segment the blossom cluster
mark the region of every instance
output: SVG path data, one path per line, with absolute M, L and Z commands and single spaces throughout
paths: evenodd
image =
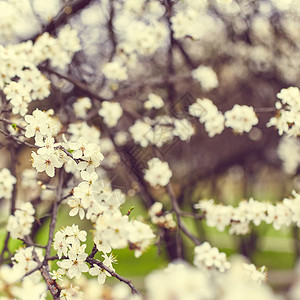
M 116 27 L 122 39 L 122 48 L 129 57 L 135 54 L 141 56 L 149 56 L 154 54 L 164 43 L 167 37 L 168 30 L 166 24 L 159 22 L 159 18 L 161 18 L 165 10 L 162 4 L 151 1 L 147 2 L 143 1 L 128 1 L 119 7 L 119 17 L 116 23 Z M 127 22 L 129 18 L 131 21 Z
M 213 19 L 206 15 L 204 13 L 207 6 L 207 1 L 197 1 L 199 2 L 191 1 L 185 1 L 175 6 L 176 11 L 175 15 L 171 17 L 172 27 L 173 32 L 174 30 L 174 35 L 176 39 L 185 38 L 183 37 L 189 36 L 197 40 L 204 37 L 207 33 L 211 32 L 208 30 L 204 30 L 202 25 L 203 23 L 207 24 L 210 29 L 215 29 L 215 25 Z
M 27 247 L 25 248 L 20 248 L 17 250 L 12 258 L 13 264 L 13 269 L 15 273 L 20 275 L 20 277 L 24 275 L 25 273 L 29 272 L 39 265 L 38 264 L 34 257 L 33 251 L 35 254 L 40 261 L 44 260 L 43 259 L 43 251 L 41 248 Z M 35 272 L 30 276 L 33 277 L 40 277 L 40 276 L 39 272 Z
M 114 127 L 116 126 L 119 119 L 122 115 L 123 114 L 123 110 L 121 106 L 118 102 L 114 102 L 104 101 L 102 103 L 102 107 L 99 111 L 98 113 L 102 118 L 103 116 L 104 123 L 109 127 Z
M 34 44 L 30 41 L 5 47 L 0 47 L 1 69 L 0 84 L 7 99 L 11 105 L 13 114 L 19 114 L 24 117 L 28 110 L 28 105 L 35 100 L 42 100 L 49 96 L 50 92 L 50 82 L 41 72 L 37 67 L 42 62 L 48 60 L 52 66 L 64 69 L 70 63 L 74 53 L 81 49 L 79 39 L 77 36 L 77 31 L 67 25 L 59 31 L 57 39 L 45 33 L 38 38 Z
M 104 75 L 107 79 L 119 81 L 123 81 L 128 79 L 127 69 L 123 64 L 121 61 L 111 61 L 113 62 L 109 62 L 104 65 L 102 70 Z
M 233 108 L 225 112 L 224 115 L 220 112 L 210 99 L 205 98 L 203 99 L 198 98 L 195 103 L 189 106 L 189 114 L 193 116 L 198 117 L 200 123 L 204 123 L 205 129 L 208 133 L 211 138 L 217 134 L 222 133 L 225 127 L 232 128 L 234 132 L 241 133 L 250 131 L 254 125 L 258 124 L 258 119 L 254 111 L 253 107 L 244 105 L 235 104 Z
M 214 104 L 210 99 L 204 98 L 202 99 L 198 98 L 195 103 L 189 106 L 189 114 L 195 117 L 198 117 L 200 123 L 204 124 L 206 132 L 208 133 L 209 137 L 212 137 L 223 132 L 225 119 L 223 115 Z
M 252 128 L 252 127 L 258 123 L 258 119 L 254 111 L 253 107 L 244 105 L 239 105 L 235 104 L 233 108 L 230 110 L 225 112 L 224 117 L 225 115 L 225 126 L 233 129 L 236 133 L 249 132 Z
M 200 202 L 194 205 L 194 207 L 201 210 L 205 217 L 207 225 L 211 227 L 215 227 L 220 231 L 224 231 L 226 226 L 230 226 L 229 231 L 230 234 L 236 234 L 240 235 L 247 234 L 250 230 L 250 223 L 258 227 L 263 222 L 268 224 L 272 224 L 275 230 L 279 230 L 284 226 L 289 226 L 293 225 L 300 226 L 300 215 L 299 211 L 300 195 L 294 191 L 292 193 L 295 198 L 284 198 L 283 201 L 273 204 L 266 202 L 261 202 L 251 198 L 247 201 L 241 201 L 237 207 L 229 205 L 214 204 L 213 200 L 198 201 Z
M 180 261 L 176 263 L 170 263 L 166 269 L 153 271 L 151 274 L 146 277 L 145 282 L 148 298 L 150 300 L 157 300 L 170 299 L 175 294 L 178 299 L 205 299 L 210 300 L 214 299 L 215 293 L 213 287 L 213 282 L 202 272 L 196 268 L 194 268 L 186 263 Z
M 100 267 L 96 264 L 95 263 L 91 269 L 90 267 L 89 274 L 93 276 L 97 276 L 97 280 L 99 284 L 103 284 L 105 281 L 107 276 L 111 278 L 111 274 L 104 269 Z M 103 263 L 104 265 L 110 269 L 110 270 L 115 271 L 115 270 L 111 264 L 116 262 L 116 260 L 111 253 L 109 256 L 105 253 L 101 256 L 104 258 Z
M 0 282 L 1 292 L 8 293 L 6 294 L 15 299 L 34 300 L 46 300 L 47 287 L 41 276 L 36 272 L 26 277 L 22 280 L 20 284 L 16 284 L 16 281 L 21 277 L 23 273 L 21 269 L 16 269 L 15 265 L 12 267 L 3 264 L 0 268 Z M 19 258 L 21 263 L 25 264 L 24 260 L 30 260 L 30 256 L 21 256 L 21 254 Z M 30 248 L 28 252 L 31 250 Z
M 159 109 L 163 107 L 165 103 L 164 104 L 164 100 L 158 95 L 153 93 L 149 93 L 151 94 L 148 94 L 148 98 L 144 103 L 144 107 L 146 110 L 150 110 L 154 108 L 157 109 Z
M 137 220 L 129 220 L 128 215 L 122 215 L 118 209 L 113 209 L 111 210 L 107 210 L 98 216 L 94 224 L 95 227 L 94 242 L 98 250 L 107 253 L 111 251 L 111 249 L 118 249 L 125 248 L 128 244 L 130 249 L 134 251 L 135 256 L 138 257 L 146 250 L 152 241 L 155 237 L 149 225 L 143 223 Z
M 125 195 L 118 189 L 112 189 L 109 182 L 98 177 L 97 173 L 94 171 L 90 173 L 86 171 L 80 171 L 82 181 L 74 188 L 72 197 L 67 201 L 71 209 L 68 215 L 73 216 L 78 214 L 81 219 L 85 217 L 93 223 L 95 228 L 94 235 L 94 242 L 98 250 L 108 254 L 112 249 L 123 248 L 129 245 L 132 250 L 135 250 L 135 255 L 139 257 L 149 245 L 155 236 L 149 226 L 137 220 L 129 220 L 128 215 L 121 215 L 120 206 L 125 202 Z
M 275 103 L 275 106 L 278 111 L 278 114 L 270 119 L 267 126 L 273 126 L 277 128 L 279 135 L 285 133 L 289 136 L 298 136 L 300 133 L 300 124 L 299 120 L 300 114 L 300 90 L 296 87 L 290 87 L 282 90 L 277 94 L 277 98 L 281 100 Z
M 152 187 L 156 187 L 157 185 L 162 186 L 166 186 L 169 182 L 172 175 L 172 171 L 169 168 L 169 166 L 167 162 L 162 162 L 160 159 L 156 158 L 152 158 L 147 162 L 148 166 L 148 169 L 146 169 L 144 177 L 146 181 L 150 183 Z
M 231 268 L 224 273 L 208 271 L 209 273 L 203 271 L 190 265 L 183 261 L 177 261 L 169 264 L 166 269 L 154 271 L 147 276 L 145 280 L 147 299 L 154 300 L 170 299 L 175 294 L 177 299 L 206 300 L 212 300 L 217 299 L 221 300 L 234 299 L 245 299 L 250 300 L 254 299 L 275 300 L 283 299 L 276 296 L 272 289 L 263 282 L 265 277 L 264 271 L 258 271 L 254 265 L 245 263 L 245 261 L 239 257 L 236 257 L 231 260 Z M 261 286 L 258 285 L 262 279 Z
M 41 172 L 45 171 L 49 177 L 53 177 L 55 174 L 55 168 L 60 168 L 66 163 L 66 171 L 86 170 L 91 172 L 100 165 L 103 158 L 99 145 L 95 143 L 89 143 L 83 136 L 76 141 L 68 141 L 65 139 L 64 143 L 56 143 L 54 137 L 59 133 L 60 127 L 60 122 L 49 115 L 50 113 L 43 112 L 36 108 L 32 115 L 26 115 L 25 119 L 27 123 L 25 135 L 27 137 L 35 136 L 35 145 L 40 148 L 36 152 L 32 152 L 32 165 L 36 168 L 37 172 Z
M 189 120 L 185 119 L 177 119 L 167 115 L 158 116 L 153 119 L 146 117 L 141 120 L 140 119 L 136 120 L 134 124 L 129 127 L 129 131 L 132 137 L 134 142 L 138 144 L 142 147 L 146 147 L 149 145 L 154 145 L 159 148 L 166 144 L 170 142 L 176 137 L 183 141 L 188 141 L 195 132 L 193 127 Z
M 93 276 L 97 276 L 98 282 L 102 285 L 105 281 L 106 276 L 112 276 L 105 270 L 94 263 L 90 270 L 86 262 L 88 255 L 85 251 L 86 246 L 85 244 L 81 245 L 81 242 L 85 242 L 87 234 L 86 231 L 80 231 L 77 225 L 72 225 L 62 229 L 55 234 L 54 243 L 54 248 L 57 252 L 59 259 L 63 258 L 63 260 L 57 262 L 57 264 L 60 268 L 56 271 L 51 272 L 54 279 L 62 279 L 62 275 L 66 274 L 71 279 L 74 277 L 79 278 L 81 277 L 81 273 L 88 272 Z M 126 229 L 121 232 L 120 238 L 127 244 L 126 238 L 124 239 L 125 233 L 129 241 L 134 245 L 133 247 L 139 251 L 139 255 L 143 252 L 140 250 L 144 247 L 145 237 L 145 231 L 149 230 L 146 224 L 136 221 L 131 222 L 133 223 L 124 224 L 124 222 L 117 226 L 119 231 L 123 226 L 130 227 L 131 231 L 126 234 Z M 95 238 L 95 244 L 98 250 L 103 252 L 102 256 L 104 259 L 103 264 L 111 270 L 115 271 L 111 264 L 116 261 L 112 254 L 108 256 L 105 252 L 110 252 L 111 248 L 107 241 L 102 242 L 99 239 L 97 244 L 97 235 Z M 117 240 L 118 236 L 110 237 L 110 241 L 114 248 L 118 248 L 122 244 Z M 150 238 L 154 237 L 151 231 L 150 233 Z M 108 228 L 110 231 L 112 228 Z
M 36 135 L 40 135 L 43 137 L 52 137 L 57 135 L 61 129 L 61 122 L 53 117 L 55 111 L 51 110 L 46 111 L 48 112 L 42 111 L 37 108 L 33 111 L 31 115 L 26 115 L 24 118 L 27 124 L 26 123 L 25 132 L 25 137 L 29 138 L 34 137 L 38 136 Z M 36 145 L 41 147 L 43 147 L 40 145 Z
M 36 109 L 29 115 L 28 110 L 32 101 L 46 99 L 50 94 L 50 81 L 39 71 L 47 66 L 64 69 L 70 65 L 74 54 L 82 48 L 76 31 L 68 25 L 58 30 L 56 39 L 46 32 L 34 41 L 0 47 L 0 85 L 12 114 L 22 116 L 8 128 L 20 143 L 31 137 L 37 150 L 32 152 L 32 165 L 38 173 L 44 172 L 53 179 L 56 169 L 63 168 L 73 178 L 64 183 L 61 199 L 55 199 L 55 204 L 67 203 L 70 208 L 69 215 L 90 221 L 93 226 L 93 241 L 97 250 L 102 252 L 103 264 L 114 273 L 112 249 L 130 248 L 138 258 L 147 248 L 155 237 L 150 226 L 140 220 L 130 216 L 130 211 L 124 215 L 120 209 L 125 200 L 125 194 L 108 183 L 102 166 L 110 167 L 120 160 L 110 139 L 102 137 L 98 129 L 90 125 L 89 110 L 96 108 L 89 97 L 80 98 L 73 102 L 73 111 L 70 116 L 80 118 L 80 122 L 66 124 L 69 118 L 63 115 L 60 122 L 52 109 L 47 111 Z M 175 44 L 188 62 L 190 53 L 186 52 L 179 39 L 202 40 L 210 39 L 212 30 L 223 34 L 225 21 L 220 22 L 219 18 L 206 10 L 211 4 L 206 1 L 168 1 L 169 8 L 163 1 L 130 0 L 126 1 L 103 1 L 110 6 L 110 37 L 113 43 L 113 54 L 109 60 L 101 65 L 103 76 L 103 95 L 115 96 L 114 92 L 123 86 L 123 81 L 138 78 L 144 70 L 138 63 L 138 59 L 148 62 L 149 56 L 153 55 L 168 44 Z M 262 285 L 260 292 L 247 282 L 250 277 L 260 285 L 265 279 L 265 266 L 258 270 L 253 264 L 242 264 L 243 270 L 231 266 L 225 254 L 206 242 L 195 248 L 194 264 L 198 269 L 180 263 L 171 265 L 163 272 L 158 271 L 146 279 L 147 299 L 169 299 L 175 296 L 179 299 L 242 299 L 244 295 L 250 299 L 275 299 L 273 293 Z M 208 226 L 213 226 L 222 232 L 227 225 L 231 234 L 247 234 L 251 224 L 258 226 L 262 221 L 272 225 L 278 230 L 284 226 L 295 225 L 300 227 L 300 195 L 294 192 L 294 198 L 287 198 L 276 204 L 265 203 L 253 200 L 243 201 L 236 207 L 214 204 L 213 200 L 200 202 L 195 206 L 205 216 Z M 189 141 L 196 131 L 188 118 L 175 118 L 166 114 L 154 117 L 154 109 L 162 111 L 170 108 L 165 104 L 163 91 L 159 89 L 160 96 L 146 89 L 147 99 L 140 106 L 150 117 L 136 118 L 127 131 L 120 131 L 115 134 L 114 141 L 118 146 L 124 146 L 130 139 L 130 133 L 134 142 L 142 147 L 152 146 L 161 147 L 173 140 Z M 73 224 L 56 232 L 53 245 L 57 253 L 59 270 L 52 272 L 52 280 L 60 280 L 64 274 L 70 279 L 83 279 L 82 272 L 97 277 L 96 283 L 103 284 L 110 273 L 104 269 L 101 262 L 87 265 L 89 258 L 86 248 L 87 232 Z M 199 119 L 210 137 L 221 134 L 226 127 L 237 133 L 249 132 L 258 122 L 254 107 L 235 104 L 232 109 L 222 113 L 211 100 L 198 98 L 189 108 L 189 114 Z M 281 90 L 277 97 L 281 100 L 276 103 L 277 115 L 269 120 L 268 126 L 275 126 L 281 134 L 299 136 L 300 91 L 296 86 Z M 12 238 L 25 238 L 30 234 L 34 220 L 35 210 L 30 202 L 23 202 L 8 219 L 7 229 Z M 38 260 L 43 261 L 42 250 L 35 247 L 19 248 L 12 259 L 15 280 L 38 266 Z M 40 284 L 41 277 L 36 272 L 22 280 L 21 284 L 10 291 L 10 297 L 29 299 L 45 299 L 46 284 Z M 173 176 L 168 163 L 152 157 L 144 174 L 144 178 L 152 187 L 167 186 Z M 109 130 L 117 126 L 125 108 L 108 96 L 107 101 L 101 101 L 101 108 L 96 111 Z M 209 92 L 219 86 L 219 79 L 212 67 L 201 65 L 187 74 L 199 83 L 203 92 Z M 163 213 L 163 205 L 156 201 L 148 211 L 153 223 L 167 230 L 177 229 L 171 212 Z M 241 52 L 247 53 L 256 69 L 269 69 L 268 51 L 258 46 L 248 51 L 241 46 Z M 10 199 L 16 179 L 6 168 L 0 172 L 1 188 L 0 197 Z M 23 174 L 25 185 L 30 188 L 37 186 L 54 194 L 53 180 L 48 184 L 37 181 L 37 176 L 27 170 Z M 61 299 L 79 299 L 84 298 L 78 285 L 61 289 Z M 229 15 L 240 8 L 236 5 L 222 6 L 232 0 L 218 0 L 214 5 L 225 10 Z M 139 295 L 132 296 L 122 292 L 122 296 L 113 299 L 141 299 Z M 299 163 L 295 164 L 288 161 L 285 168 L 294 173 Z M 219 270 L 221 280 L 206 275 L 212 270 Z M 0 267 L 0 288 L 3 281 L 3 273 L 11 272 Z M 233 291 L 228 288 L 236 284 L 242 288 Z M 180 60 L 175 57 L 174 62 L 170 61 L 168 73 L 174 63 Z M 177 74 L 169 74 L 171 85 Z M 214 52 L 201 48 L 198 53 Z M 287 156 L 286 150 L 281 150 L 283 159 Z M 45 263 L 50 255 L 47 247 Z M 154 63 L 159 71 L 161 63 Z M 66 6 L 65 14 L 72 7 Z M 24 136 L 17 134 L 24 129 Z M 11 21 L 7 20 L 8 27 L 12 26 Z M 251 36 L 256 34 L 252 27 Z M 175 51 L 170 47 L 168 54 Z M 196 61 L 210 61 L 206 58 Z M 76 80 L 69 80 L 76 85 Z
M 267 267 L 263 266 L 259 269 L 257 269 L 257 267 L 253 264 L 249 264 L 245 263 L 243 265 L 244 269 L 248 272 L 253 280 L 260 286 L 262 282 L 266 281 L 266 268 Z
M 284 135 L 281 139 L 277 149 L 277 153 L 282 162 L 284 171 L 288 174 L 294 175 L 296 173 L 297 169 L 300 164 L 300 141 L 296 138 L 298 137 Z
M 78 98 L 73 104 L 73 109 L 74 113 L 77 118 L 85 119 L 87 116 L 87 112 L 92 106 L 91 99 L 87 97 L 81 97 L 83 98 Z
M 68 124 L 68 126 L 67 131 L 70 136 L 70 140 L 73 141 L 77 142 L 81 137 L 85 138 L 88 142 L 100 144 L 100 138 L 101 134 L 99 130 L 99 129 L 94 126 L 89 126 L 86 121 L 78 121 L 80 122 L 72 123 Z
M 7 231 L 11 234 L 11 237 L 15 239 L 19 238 L 23 238 L 28 235 L 30 234 L 33 222 L 34 222 L 35 218 L 34 219 L 35 210 L 33 206 L 30 202 L 25 202 L 20 205 L 20 207 L 15 210 L 14 215 L 10 215 L 8 219 L 7 227 Z
M 198 68 L 192 71 L 192 74 L 193 78 L 200 82 L 201 86 L 204 91 L 208 91 L 218 87 L 219 84 L 218 79 L 216 74 L 211 67 L 203 66 L 199 66 Z
M 204 242 L 204 243 L 194 248 L 194 262 L 193 260 L 194 265 L 200 269 L 206 270 L 206 269 L 210 270 L 214 269 L 219 271 L 220 272 L 224 272 L 230 268 L 230 264 L 227 260 L 226 258 L 226 254 L 222 252 L 219 252 L 219 249 L 215 247 L 211 247 L 211 246 L 208 242 Z
M 137 70 L 138 57 L 143 57 L 153 55 L 166 41 L 168 30 L 166 24 L 158 21 L 163 15 L 165 10 L 163 5 L 155 1 L 127 1 L 114 6 L 118 16 L 115 21 L 114 25 L 119 37 L 119 42 L 116 48 L 116 55 L 112 60 L 103 64 L 102 71 L 106 79 L 116 83 L 128 80 L 129 76 L 129 70 Z M 127 22 L 129 18 L 131 22 Z M 118 84 L 114 86 L 118 88 Z
M 16 179 L 7 168 L 3 168 L 0 172 L 0 198 L 9 199 L 11 198 L 14 185 L 16 183 Z
M 164 228 L 171 230 L 176 228 L 176 223 L 173 217 L 172 213 L 168 212 L 163 213 L 163 206 L 161 202 L 155 202 L 150 208 L 148 211 L 149 217 L 150 215 L 151 221 L 152 223 Z
M 73 277 L 80 278 L 82 272 L 88 272 L 89 268 L 85 261 L 88 255 L 85 251 L 86 246 L 85 244 L 81 245 L 81 242 L 85 242 L 87 234 L 85 231 L 80 231 L 77 225 L 67 226 L 66 228 L 59 231 L 55 234 L 54 243 L 53 247 L 57 251 L 59 259 L 60 257 L 61 259 L 63 254 L 66 258 L 61 261 L 58 261 L 57 264 L 60 268 L 58 269 L 56 274 L 62 275 L 66 274 L 71 280 Z M 57 278 L 60 279 L 60 277 Z

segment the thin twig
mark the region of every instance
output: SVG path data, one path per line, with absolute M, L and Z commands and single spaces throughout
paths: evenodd
M 129 286 L 131 290 L 132 294 L 141 294 L 138 290 L 132 283 L 131 281 L 121 276 L 103 264 L 104 263 L 96 259 L 89 257 L 87 257 L 86 262 L 88 262 L 91 266 L 95 264 L 106 271 L 113 277 L 117 278 L 119 281 L 123 282 Z
M 167 184 L 167 189 L 171 199 L 172 205 L 173 208 L 177 218 L 178 226 L 185 235 L 190 239 L 197 245 L 199 245 L 202 243 L 194 235 L 190 233 L 183 223 L 180 217 L 180 209 L 173 189 L 171 183 Z
M 0 133 L 1 133 L 6 136 L 10 138 L 16 142 L 18 144 L 23 144 L 31 148 L 39 148 L 38 146 L 31 144 L 25 141 L 23 141 L 19 139 L 13 135 L 11 135 L 11 134 L 4 131 L 5 130 L 0 129 Z
M 69 194 L 63 197 L 58 201 L 58 205 L 62 203 L 61 202 L 70 197 L 74 195 L 72 194 L 73 193 Z
M 58 207 L 58 203 L 62 197 L 63 186 L 64 180 L 64 172 L 62 167 L 59 171 L 59 181 L 57 189 L 56 198 L 54 201 L 53 205 L 52 212 L 51 220 L 49 228 L 49 237 L 48 242 L 46 247 L 45 258 L 46 258 L 50 255 L 52 243 L 53 241 L 54 232 L 56 224 L 57 218 Z
M 37 34 L 30 38 L 32 40 L 36 40 L 41 33 L 47 32 L 51 34 L 54 34 L 57 29 L 58 28 L 63 25 L 67 23 L 68 19 L 73 15 L 74 15 L 86 7 L 94 1 L 92 0 L 81 0 L 77 1 L 70 1 L 66 2 L 69 3 L 63 7 L 59 12 L 57 16 L 53 18 L 49 24 L 43 28 L 43 32 L 41 32 Z
M 3 248 L 0 255 L 0 266 L 3 263 L 4 259 L 4 254 L 8 251 L 9 251 L 8 247 L 8 243 L 10 238 L 10 234 L 8 231 L 7 233 L 4 244 Z
M 15 123 L 5 118 L 0 118 L 0 121 L 6 124 L 11 125 L 16 125 L 17 128 L 23 131 L 25 131 L 25 128 L 22 126 L 18 125 Z
M 47 72 L 51 74 L 53 74 L 60 78 L 64 79 L 75 85 L 77 88 L 85 93 L 85 95 L 89 96 L 96 99 L 101 102 L 104 101 L 109 101 L 109 99 L 104 98 L 100 96 L 97 92 L 93 90 L 87 85 L 71 77 L 60 73 L 55 70 L 54 70 L 49 67 L 42 66 L 38 66 L 39 70 Z
M 174 4 L 172 0 L 165 0 L 164 3 L 166 11 L 166 17 L 168 25 L 169 31 L 169 46 L 167 50 L 168 51 L 167 56 L 167 72 L 166 77 L 169 77 L 175 74 L 173 50 L 175 44 L 174 33 L 172 27 L 171 20 L 173 8 L 173 4 Z M 175 94 L 175 87 L 173 83 L 169 82 L 167 85 L 167 89 L 168 99 L 170 103 L 173 103 Z
M 59 300 L 60 298 L 60 293 L 61 289 L 59 285 L 54 281 L 52 280 L 48 267 L 48 261 L 45 261 L 41 262 L 34 248 L 33 247 L 32 254 L 34 259 L 38 264 L 40 266 L 39 271 L 40 269 L 41 274 L 47 285 L 48 289 L 50 292 L 54 300 Z M 34 243 L 33 242 L 30 237 L 27 237 L 27 241 L 30 243 Z
M 192 217 L 192 218 L 201 220 L 205 218 L 205 216 L 204 215 L 200 215 L 192 212 L 183 211 L 181 210 L 178 212 L 180 216 Z
M 38 248 L 46 249 L 46 246 L 40 245 L 33 242 L 29 242 L 28 240 L 20 238 L 17 238 L 28 246 L 32 246 Z
M 278 110 L 274 107 L 267 107 L 263 108 L 254 108 L 254 111 L 257 113 L 264 113 L 275 112 Z
M 20 281 L 21 281 L 26 277 L 39 270 L 41 269 L 39 268 L 41 268 L 43 264 L 41 263 L 39 264 L 34 268 L 31 270 L 27 272 L 19 279 L 17 280 Z

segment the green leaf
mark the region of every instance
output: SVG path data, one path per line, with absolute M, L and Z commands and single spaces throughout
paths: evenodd
M 133 206 L 131 207 L 130 207 L 127 213 L 128 217 L 132 211 L 132 209 L 133 211 L 135 207 Z

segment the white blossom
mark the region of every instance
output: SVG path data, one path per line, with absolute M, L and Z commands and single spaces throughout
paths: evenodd
M 201 86 L 202 87 L 204 91 L 208 91 L 218 87 L 219 84 L 218 79 L 216 74 L 211 67 L 203 66 L 199 66 L 198 68 L 192 71 L 192 74 L 193 78 L 200 82 Z
M 195 132 L 195 131 L 191 123 L 186 119 L 181 119 L 183 120 L 176 120 L 174 121 L 174 125 L 175 127 L 173 132 L 174 136 L 178 136 L 182 141 L 186 141 L 190 139 L 190 138 Z
M 202 99 L 198 98 L 195 103 L 189 106 L 189 114 L 193 116 L 198 117 L 200 123 L 204 123 L 205 127 L 205 129 L 208 133 L 210 138 L 211 137 L 212 137 L 223 132 L 224 128 L 225 118 L 222 113 L 218 111 L 218 109 L 213 103 L 210 99 L 204 98 Z
M 114 102 L 104 101 L 102 103 L 102 107 L 99 111 L 98 114 L 102 117 L 103 117 L 105 124 L 109 127 L 114 127 L 116 126 L 118 121 L 122 115 L 123 114 L 123 110 L 121 106 L 118 102 Z
M 94 264 L 92 268 L 90 268 L 89 273 L 93 276 L 97 276 L 97 281 L 98 279 L 99 284 L 103 284 L 105 281 L 107 276 L 111 278 L 111 274 L 104 269 L 95 264 Z M 112 255 L 108 256 L 105 253 L 101 256 L 104 258 L 103 263 L 104 265 L 110 269 L 110 270 L 114 271 L 116 270 L 112 267 L 112 263 L 116 262 L 115 258 Z
M 11 198 L 14 184 L 16 184 L 17 181 L 15 177 L 11 174 L 10 170 L 6 168 L 2 168 L 0 171 L 0 198 L 10 199 Z
M 266 273 L 265 271 L 266 267 L 264 266 L 261 267 L 259 271 L 254 264 L 248 264 L 244 263 L 243 265 L 244 269 L 248 272 L 252 279 L 259 285 L 264 281 L 266 281 Z
M 61 168 L 63 164 L 63 163 L 59 158 L 57 154 L 59 153 L 55 152 L 52 154 L 47 154 L 41 155 L 37 154 L 34 152 L 32 152 L 32 158 L 33 162 L 32 165 L 35 169 L 36 167 L 37 172 L 41 172 L 45 171 L 48 176 L 50 177 L 54 177 L 55 173 L 55 168 Z
M 106 78 L 113 80 L 123 81 L 128 79 L 127 68 L 124 66 L 123 66 L 121 62 L 117 61 L 115 61 L 107 63 L 103 66 L 102 71 L 103 73 Z
M 76 117 L 84 119 L 87 115 L 87 111 L 92 107 L 92 104 L 90 98 L 86 97 L 82 97 L 84 98 L 78 98 L 76 102 L 74 102 L 73 106 L 74 112 L 76 116 Z
M 7 227 L 7 231 L 10 232 L 11 237 L 15 239 L 19 238 L 23 238 L 28 235 L 29 235 L 31 231 L 32 225 L 35 219 L 34 218 L 35 210 L 30 202 L 26 202 L 24 203 L 23 203 L 15 210 L 14 215 L 10 215 L 8 221 Z
M 57 262 L 58 266 L 66 271 L 66 274 L 71 280 L 73 277 L 80 278 L 81 274 L 81 273 L 88 272 L 89 269 L 85 261 L 88 255 L 87 253 L 77 253 L 77 251 L 73 248 L 71 248 L 68 252 L 68 258 Z
M 145 121 L 139 120 L 135 121 L 135 123 L 129 128 L 129 132 L 130 132 L 135 143 L 137 143 L 141 145 L 141 147 L 147 147 L 150 141 L 149 137 L 149 133 L 150 135 L 152 129 L 148 119 L 143 120 Z
M 244 105 L 239 105 L 235 104 L 233 108 L 225 113 L 225 126 L 231 128 L 235 131 L 239 133 L 245 132 L 249 132 L 252 128 L 252 127 L 258 123 L 258 119 L 252 107 Z
M 149 93 L 151 94 L 148 94 L 148 98 L 147 101 L 144 102 L 144 108 L 148 110 L 153 109 L 151 108 L 159 109 L 164 106 L 164 102 L 162 98 L 160 96 L 153 93 Z
M 204 242 L 204 243 L 200 245 L 195 247 L 194 252 L 195 252 L 194 259 L 194 265 L 201 269 L 204 268 L 210 269 L 213 268 L 217 269 L 220 272 L 224 272 L 230 268 L 230 264 L 227 260 L 226 258 L 226 254 L 221 252 L 215 247 L 211 247 L 211 246 L 208 242 Z
M 172 177 L 172 171 L 170 170 L 167 162 L 163 162 L 161 161 L 157 158 L 153 158 L 147 162 L 148 166 L 148 168 L 145 172 L 144 179 L 148 182 L 154 187 L 158 185 L 162 186 L 166 186 L 169 182 L 171 177 Z

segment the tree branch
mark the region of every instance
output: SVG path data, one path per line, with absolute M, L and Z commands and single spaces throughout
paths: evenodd
M 131 290 L 132 294 L 141 294 L 137 288 L 133 285 L 131 281 L 121 276 L 106 266 L 100 261 L 96 259 L 89 257 L 88 256 L 86 260 L 91 266 L 95 264 L 99 266 L 101 268 L 107 271 L 111 276 L 116 278 L 120 281 L 123 282 L 129 286 Z
M 30 38 L 33 41 L 37 39 L 39 35 L 40 35 L 45 32 L 49 32 L 48 33 L 53 35 L 60 26 L 67 24 L 68 21 L 70 17 L 74 15 L 78 12 L 86 7 L 94 1 L 95 0 L 80 0 L 78 1 L 73 1 L 73 3 L 69 1 L 67 2 L 71 4 L 69 4 L 65 5 L 60 11 L 57 16 L 53 18 L 51 22 L 46 25 L 42 32 L 39 33 Z M 29 39 L 26 39 L 26 41 L 29 40 Z

